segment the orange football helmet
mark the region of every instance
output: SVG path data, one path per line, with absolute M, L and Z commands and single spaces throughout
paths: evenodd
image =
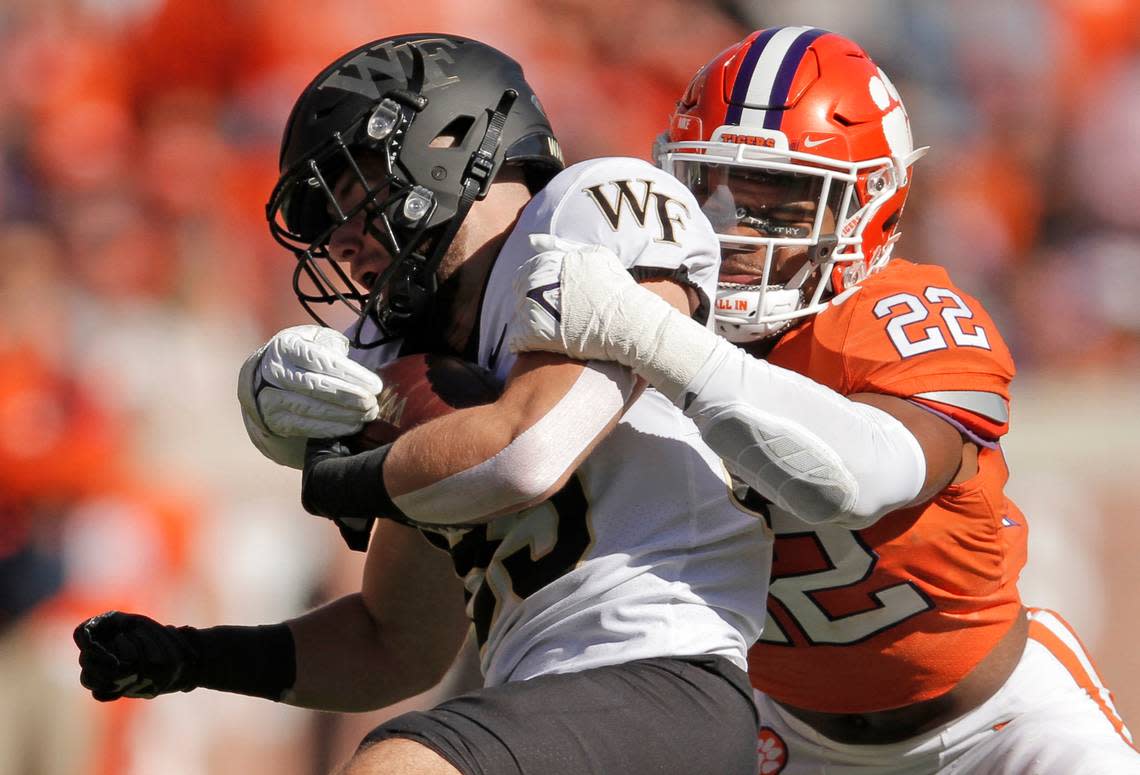
M 671 117 L 668 131 L 660 137 L 654 152 L 659 164 L 691 187 L 718 234 L 724 255 L 716 312 L 718 331 L 732 341 L 743 342 L 766 338 L 823 309 L 828 300 L 854 286 L 887 262 L 898 236 L 897 225 L 909 188 L 909 168 L 927 149 L 914 149 L 907 114 L 891 81 L 856 43 L 838 34 L 810 27 L 760 29 L 719 54 L 696 74 Z M 792 268 L 781 268 L 782 258 L 793 254 L 807 258 Z

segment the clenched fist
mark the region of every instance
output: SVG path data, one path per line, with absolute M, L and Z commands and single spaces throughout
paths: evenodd
M 81 684 L 90 690 L 94 699 L 104 702 L 126 697 L 151 699 L 157 695 L 196 688 L 195 675 L 199 658 L 198 650 L 193 642 L 192 629 L 163 625 L 142 615 L 109 611 L 84 621 L 74 631 L 73 638 L 80 650 Z

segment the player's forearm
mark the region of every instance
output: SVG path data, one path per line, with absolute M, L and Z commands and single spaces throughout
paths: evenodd
M 494 405 L 467 409 L 423 424 L 391 443 L 371 450 L 348 455 L 342 445 L 319 446 L 310 442 L 302 483 L 302 504 L 308 512 L 330 518 L 352 533 L 351 548 L 364 549 L 375 518 L 381 517 L 403 522 L 413 521 L 423 524 L 449 524 L 468 523 L 498 513 L 472 502 L 466 491 L 471 483 L 494 491 L 498 499 L 513 503 L 527 498 L 514 492 L 520 487 L 495 466 L 488 476 L 478 467 L 509 446 L 518 433 Z
M 473 467 L 493 457 L 505 448 L 523 431 L 522 422 L 495 404 L 462 410 L 434 420 L 410 431 L 396 441 L 385 462 L 384 477 L 389 493 L 396 497 L 429 485 Z
M 691 383 L 681 391 L 677 401 L 696 423 L 704 439 L 734 474 L 781 508 L 811 523 L 834 522 L 851 528 L 864 527 L 884 514 L 912 503 L 921 494 L 926 475 L 926 461 L 922 446 L 907 427 L 888 412 L 850 399 L 802 375 L 755 358 L 722 339 Z
M 450 659 L 429 659 L 421 652 L 405 648 L 398 633 L 390 633 L 369 614 L 360 594 L 352 594 L 332 602 L 289 622 L 296 646 L 296 682 L 282 697 L 282 701 L 296 706 L 337 712 L 357 712 L 381 708 L 424 691 L 437 683 L 450 663 Z
M 436 524 L 478 523 L 541 502 L 560 488 L 580 462 L 617 421 L 634 384 L 631 373 L 614 364 L 585 366 L 557 356 L 527 356 L 556 362 L 530 381 L 541 383 L 507 393 L 497 404 L 456 413 L 415 429 L 395 443 L 384 466 L 384 480 L 392 499 L 405 515 L 418 522 Z
M 475 524 L 534 505 L 558 491 L 580 463 L 618 421 L 636 385 L 634 374 L 618 364 L 586 364 L 548 353 L 528 353 L 521 356 L 504 393 L 494 404 L 462 410 L 417 426 L 394 442 L 378 449 L 344 457 L 335 447 L 310 449 L 302 484 L 302 501 L 307 511 L 342 522 L 385 517 L 427 525 Z

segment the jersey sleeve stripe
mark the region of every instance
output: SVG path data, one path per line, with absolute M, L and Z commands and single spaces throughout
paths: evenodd
M 1030 608 L 1028 614 L 1030 620 L 1029 637 L 1043 645 L 1072 676 L 1075 681 L 1097 705 L 1115 730 L 1127 744 L 1135 749 L 1132 736 L 1115 707 L 1112 697 L 1079 639 L 1067 622 L 1054 612 L 1046 609 Z
M 1009 412 L 1008 403 L 1004 397 L 998 394 L 986 391 L 960 390 L 918 392 L 914 397 L 961 408 L 1003 424 L 1009 422 Z
M 951 414 L 936 407 L 924 401 L 913 399 L 908 399 L 910 403 L 945 420 L 973 443 L 989 449 L 996 449 L 1000 446 L 996 440 L 1000 434 L 993 431 L 988 438 L 983 436 L 979 432 Z

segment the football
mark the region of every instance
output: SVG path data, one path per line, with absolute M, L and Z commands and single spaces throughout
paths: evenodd
M 501 388 L 491 372 L 478 365 L 450 355 L 430 354 L 416 354 L 398 358 L 379 367 L 376 371 L 384 384 L 378 397 L 379 416 L 356 434 L 344 440 L 352 451 L 362 451 L 393 442 L 407 430 L 460 409 L 493 402 L 501 392 Z

